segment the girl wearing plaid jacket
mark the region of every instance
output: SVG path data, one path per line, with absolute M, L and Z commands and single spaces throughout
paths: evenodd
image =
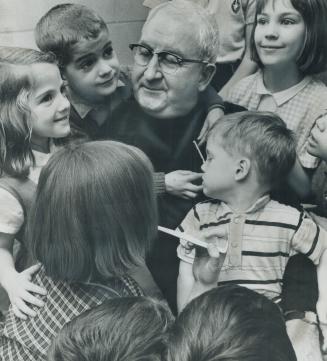
M 51 342 L 61 328 L 74 317 L 110 298 L 126 296 L 140 296 L 144 293 L 136 279 L 142 273 L 144 281 L 145 256 L 156 234 L 157 223 L 155 198 L 153 190 L 152 167 L 147 157 L 139 149 L 117 142 L 100 141 L 81 144 L 62 149 L 55 153 L 41 172 L 35 202 L 31 209 L 27 227 L 26 242 L 31 253 L 30 263 L 40 262 L 42 266 L 35 274 L 32 280 L 35 284 L 46 289 L 47 294 L 42 297 L 43 307 L 33 307 L 36 315 L 25 320 L 15 317 L 11 306 L 3 327 L 0 331 L 0 355 L 6 360 L 46 360 L 46 355 Z

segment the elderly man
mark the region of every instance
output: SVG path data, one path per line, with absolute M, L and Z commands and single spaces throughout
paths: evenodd
M 217 52 L 217 26 L 207 15 L 201 6 L 182 0 L 162 4 L 151 10 L 143 28 L 139 43 L 130 45 L 134 55 L 134 66 L 132 72 L 132 80 L 135 99 L 123 104 L 115 112 L 113 121 L 109 125 L 108 133 L 110 137 L 139 147 L 148 155 L 154 165 L 157 190 L 159 194 L 159 221 L 161 225 L 172 228 L 177 226 L 195 202 L 199 201 L 198 196 L 202 190 L 200 168 L 202 161 L 193 144 L 193 140 L 197 138 L 202 127 L 208 110 L 201 100 L 201 96 L 208 86 L 215 71 L 215 60 Z M 176 241 L 160 233 L 149 261 L 150 268 L 156 280 L 171 304 L 175 302 L 175 292 L 177 272 Z

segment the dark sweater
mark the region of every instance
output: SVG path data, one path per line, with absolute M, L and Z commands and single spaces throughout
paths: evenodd
M 186 116 L 172 119 L 157 119 L 145 113 L 140 107 L 135 100 L 130 100 L 116 109 L 113 115 L 112 120 L 108 125 L 107 132 L 108 137 L 137 147 L 144 151 L 146 155 L 150 158 L 156 172 L 161 173 L 162 177 L 161 181 L 164 182 L 164 173 L 168 173 L 176 170 L 188 170 L 196 172 L 200 172 L 201 160 L 192 143 L 197 137 L 202 127 L 208 110 L 197 106 Z M 187 200 L 164 193 L 159 195 L 159 201 L 160 223 L 165 226 L 173 228 L 177 226 L 184 217 L 193 204 L 200 200 Z M 160 180 L 157 173 L 157 184 Z

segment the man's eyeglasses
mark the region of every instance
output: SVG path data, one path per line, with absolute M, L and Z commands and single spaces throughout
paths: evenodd
M 158 56 L 158 63 L 163 73 L 170 74 L 175 74 L 178 69 L 182 67 L 184 63 L 191 63 L 210 64 L 207 61 L 190 59 L 183 58 L 175 54 L 166 51 L 156 52 L 146 46 L 138 44 L 130 44 L 129 47 L 133 52 L 135 63 L 141 66 L 147 66 L 155 54 Z

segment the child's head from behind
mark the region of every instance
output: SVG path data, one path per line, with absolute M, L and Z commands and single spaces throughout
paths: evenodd
M 57 151 L 42 170 L 39 181 L 35 203 L 30 212 L 31 216 L 28 222 L 27 240 L 30 244 L 33 256 L 43 264 L 48 275 L 54 279 L 70 282 L 92 280 L 101 280 L 125 274 L 131 266 L 142 263 L 156 233 L 157 223 L 155 198 L 153 192 L 152 165 L 143 152 L 138 149 L 121 143 L 108 141 L 98 141 L 73 146 Z
M 53 52 L 57 56 L 63 77 L 67 80 L 71 91 L 84 102 L 92 104 L 102 102 L 116 90 L 120 71 L 119 63 L 116 55 L 113 49 L 107 26 L 103 19 L 91 9 L 85 6 L 77 4 L 60 4 L 49 10 L 39 21 L 36 27 L 35 32 L 36 43 L 41 50 Z
M 20 176 L 28 174 L 29 167 L 33 164 L 33 157 L 31 153 L 31 143 L 48 142 L 48 138 L 60 138 L 68 135 L 70 131 L 68 118 L 70 105 L 63 92 L 63 86 L 56 60 L 54 56 L 31 49 L 8 47 L 0 47 L 0 121 L 1 125 L 0 129 L 1 169 L 12 176 Z
M 285 322 L 278 307 L 264 296 L 246 288 L 235 285 L 229 285 L 216 288 L 203 294 L 189 303 L 178 317 L 171 330 L 168 342 L 168 361 L 197 361 L 201 360 L 212 361 L 224 360 L 235 361 L 295 361 L 296 359 L 291 343 L 286 333 Z
M 325 21 L 327 14 L 327 5 L 325 0 L 257 0 L 257 9 L 256 20 L 252 35 L 251 44 L 252 58 L 262 67 L 269 65 L 291 64 L 295 64 L 302 74 L 306 75 L 315 74 L 321 72 L 326 68 L 327 60 L 327 45 L 325 40 L 327 36 L 327 29 L 325 25 Z
M 167 330 L 173 321 L 173 317 L 167 305 L 160 301 L 143 297 L 125 297 L 112 299 L 101 305 L 82 314 L 68 324 L 59 332 L 50 349 L 48 357 L 48 361 L 108 361 L 135 361 L 139 360 L 146 361 L 161 361 L 166 348 Z
M 223 195 L 229 192 L 233 192 L 233 185 L 238 186 L 241 182 L 245 182 L 252 174 L 260 187 L 267 190 L 271 189 L 285 178 L 294 164 L 296 157 L 295 141 L 292 132 L 286 128 L 285 124 L 277 115 L 267 112 L 240 112 L 224 116 L 218 120 L 209 133 L 207 144 L 207 159 L 202 168 L 204 172 L 203 181 L 204 193 L 211 197 L 224 200 Z

